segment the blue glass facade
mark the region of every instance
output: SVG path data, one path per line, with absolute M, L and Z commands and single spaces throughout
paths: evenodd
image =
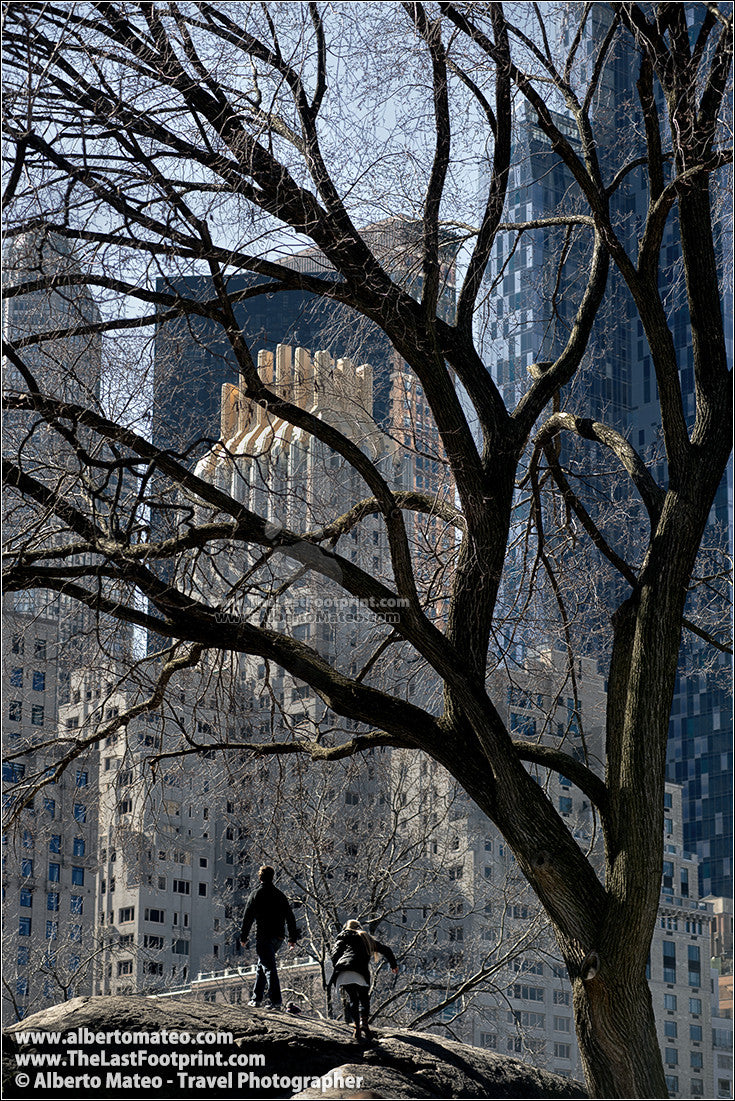
M 729 658 L 685 631 L 670 724 L 667 778 L 683 786 L 684 844 L 700 858 L 701 893 L 729 896 L 732 892 L 732 696 Z M 497 247 L 488 270 L 484 346 L 485 362 L 511 405 L 529 384 L 528 367 L 536 361 L 551 358 L 563 345 L 578 297 L 577 281 L 585 266 L 584 244 L 569 243 L 564 268 L 558 271 L 563 229 L 527 231 L 513 248 L 514 235 L 506 234 Z M 660 437 L 660 411 L 651 355 L 630 294 L 617 271 L 611 271 L 606 300 L 576 382 L 561 398 L 563 408 L 604 421 L 622 430 L 645 459 L 660 485 L 666 485 L 667 473 Z M 575 186 L 526 111 L 517 116 L 514 160 L 506 216 L 515 222 L 575 210 Z M 596 127 L 603 174 L 610 180 L 622 161 L 640 155 L 643 127 L 635 112 L 636 63 L 631 50 L 623 43 L 608 61 L 597 102 Z M 705 537 L 688 610 L 692 619 L 717 626 L 720 637 L 727 619 L 725 582 L 709 581 L 721 569 L 732 544 L 731 470 L 720 486 Z M 663 244 L 660 282 L 678 359 L 685 415 L 692 425 L 695 409 L 692 347 L 675 212 L 669 219 Z M 614 196 L 612 213 L 619 235 L 634 258 L 648 203 L 647 180 L 643 168 L 630 172 Z M 624 514 L 612 509 L 605 533 L 635 566 L 643 550 L 643 519 L 624 496 Z M 597 592 L 589 595 L 587 616 L 607 618 L 625 590 L 601 569 Z M 595 4 L 579 54 L 583 66 L 607 30 L 608 6 Z M 592 504 L 597 484 L 613 499 L 624 491 L 612 472 L 607 481 L 587 477 L 583 459 L 576 458 L 577 488 Z M 720 228 L 719 253 L 725 259 L 731 251 L 730 230 Z M 733 313 L 730 292 L 722 303 L 726 318 Z

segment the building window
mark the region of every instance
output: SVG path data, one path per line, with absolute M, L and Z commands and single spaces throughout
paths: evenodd
M 666 893 L 673 893 L 673 883 L 674 867 L 673 862 L 668 861 L 664 861 L 663 864 L 662 887 L 662 891 Z
M 30 962 L 30 947 L 28 946 L 22 945 L 18 947 L 17 961 L 18 966 L 27 966 Z
M 677 1025 L 676 1021 L 670 1020 L 666 1020 L 664 1023 L 664 1035 L 669 1038 L 677 1038 Z
M 703 1032 L 702 1026 L 698 1025 L 691 1025 L 690 1023 L 689 1030 L 690 1040 L 694 1042 L 702 1042 Z
M 571 1018 L 560 1016 L 554 1016 L 554 1030 L 560 1032 L 571 1033 Z
M 524 1028 L 532 1027 L 539 1028 L 545 1028 L 546 1024 L 546 1016 L 543 1012 L 514 1010 L 508 1012 L 507 1018 L 510 1023 L 515 1023 Z
M 508 990 L 515 999 L 541 1001 L 545 1001 L 545 992 L 544 988 L 529 986 L 525 984 L 515 984 Z
M 76 942 L 81 942 L 82 938 L 82 926 L 79 924 L 71 924 L 69 930 L 69 940 Z
M 32 676 L 32 689 L 35 691 L 45 691 L 45 672 L 34 670 Z
M 8 717 L 11 722 L 22 722 L 22 701 L 10 701 L 9 706 Z
M 702 1069 L 703 1065 L 703 1053 L 700 1051 L 692 1051 L 690 1054 L 690 1065 L 692 1069 Z
M 45 710 L 43 705 L 33 705 L 31 709 L 31 724 L 37 726 L 44 726 L 44 718 Z
M 126 975 L 131 975 L 133 972 L 133 960 L 120 960 L 117 965 L 117 973 L 118 977 Z
M 20 891 L 20 907 L 32 907 L 33 897 L 32 890 L 23 887 Z
M 676 1011 L 677 1007 L 677 996 L 670 994 L 664 994 L 664 1009 L 671 1011 Z
M 70 900 L 70 913 L 75 914 L 83 914 L 83 897 L 78 895 L 71 895 Z
M 676 982 L 676 947 L 674 942 L 663 940 L 663 981 L 672 984 Z
M 480 1046 L 492 1050 L 497 1050 L 497 1034 L 493 1033 L 481 1032 L 479 1038 Z
M 700 1078 L 696 1078 L 690 1080 L 690 1093 L 692 1097 L 700 1096 L 704 1096 L 704 1081 Z M 729 1097 L 729 1091 L 727 1095 Z
M 699 1016 L 702 1012 L 702 1002 L 700 998 L 692 997 L 689 1000 L 689 1010 L 690 1014 Z
M 120 909 L 118 919 L 119 923 L 124 923 L 133 921 L 135 916 L 135 907 L 125 907 Z
M 553 1001 L 555 1005 L 559 1005 L 570 1006 L 570 993 L 567 991 L 561 991 L 555 990 L 553 993 Z
M 43 638 L 35 638 L 34 645 L 34 656 L 41 660 L 46 660 L 47 654 L 47 641 Z
M 189 954 L 190 950 L 189 941 L 184 939 L 172 940 L 172 951 L 176 954 Z
M 73 866 L 71 872 L 71 883 L 78 886 L 84 885 L 84 868 L 75 866 Z
M 16 667 L 11 670 L 9 680 L 11 687 L 23 688 L 23 667 Z
M 665 1078 L 666 1086 L 669 1093 L 678 1093 L 679 1087 L 679 1081 L 678 1076 L 672 1075 L 667 1075 Z
M 85 770 L 76 770 L 76 787 L 86 787 L 88 783 L 88 772 Z
M 52 920 L 46 920 L 46 940 L 56 940 L 58 936 L 58 921 Z
M 73 815 L 76 821 L 81 823 L 85 823 L 87 813 L 86 806 L 82 804 L 74 804 Z
M 60 882 L 60 864 L 56 863 L 49 863 L 48 868 L 48 880 L 51 882 Z
M 568 1060 L 571 1058 L 571 1045 L 566 1043 L 554 1042 L 554 1057 L 556 1058 Z
M 151 908 L 145 908 L 144 915 L 145 920 L 153 923 L 157 923 L 161 924 L 165 923 L 165 911 L 163 910 Z
M 190 894 L 191 885 L 189 881 L 174 879 L 173 882 L 173 889 L 174 893 L 178 893 L 186 895 Z
M 698 945 L 688 944 L 688 985 L 696 987 L 701 986 L 701 968 L 700 949 Z
M 44 811 L 48 814 L 51 819 L 55 818 L 56 808 L 56 803 L 54 799 L 48 798 L 44 798 Z
M 84 857 L 86 846 L 84 838 L 76 837 L 73 841 L 73 855 L 76 857 Z
M 207 883 L 198 883 L 198 893 L 200 897 L 207 897 Z
M 23 764 L 14 762 L 4 762 L 2 768 L 2 778 L 5 783 L 13 783 L 18 782 L 24 778 L 25 772 L 25 767 Z
M 674 1066 L 678 1064 L 678 1050 L 670 1047 L 666 1047 L 664 1053 L 664 1060 L 667 1066 Z
M 23 655 L 24 653 L 24 639 L 22 635 L 17 634 L 12 637 L 11 649 L 12 653 Z
M 27 997 L 29 992 L 29 980 L 24 977 L 16 979 L 16 993 L 18 997 Z
M 59 910 L 59 894 L 56 892 L 47 892 L 47 911 L 55 912 Z
M 21 861 L 21 876 L 26 877 L 33 877 L 33 860 L 30 858 L 23 858 Z
M 19 917 L 19 936 L 31 936 L 31 917 Z

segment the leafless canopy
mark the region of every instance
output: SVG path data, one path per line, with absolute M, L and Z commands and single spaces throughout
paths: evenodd
M 716 245 L 716 198 L 731 155 L 726 131 L 732 36 L 730 4 L 697 4 L 694 36 L 683 4 L 577 4 L 564 8 L 492 3 L 236 4 L 200 3 L 10 3 L 6 5 L 6 221 L 9 243 L 38 233 L 67 241 L 76 264 L 29 272 L 7 292 L 10 300 L 46 292 L 74 302 L 82 286 L 95 296 L 100 313 L 6 341 L 13 379 L 4 406 L 27 433 L 5 450 L 4 480 L 23 531 L 8 527 L 5 592 L 42 589 L 173 642 L 169 664 L 201 651 L 259 656 L 312 687 L 332 712 L 354 723 L 350 738 L 265 741 L 260 752 L 297 752 L 328 760 L 380 744 L 422 749 L 444 765 L 500 828 L 551 919 L 575 987 L 577 1026 L 591 1090 L 598 1096 L 662 1096 L 665 1089 L 644 971 L 659 893 L 665 746 L 686 598 L 711 506 L 727 462 L 731 440 L 729 386 Z M 486 688 L 486 671 L 502 644 L 503 572 L 518 526 L 513 513 L 522 476 L 542 562 L 543 494 L 557 485 L 562 523 L 575 524 L 624 580 L 626 592 L 612 619 L 605 779 L 562 748 L 513 740 Z M 215 324 L 246 395 L 335 454 L 361 487 L 348 511 L 317 527 L 278 527 L 193 471 L 191 456 L 153 445 L 146 422 L 146 340 L 153 327 L 180 320 Z M 384 333 L 425 396 L 455 492 L 440 501 L 434 492 L 402 491 L 357 442 L 264 382 L 236 316 L 239 302 L 296 290 L 353 310 Z M 522 105 L 569 178 L 569 201 L 547 225 L 561 226 L 559 268 L 573 246 L 584 258 L 562 339 L 508 405 L 489 374 L 474 333 L 484 280 L 500 235 L 544 227 L 506 214 L 515 127 Z M 376 608 L 395 606 L 399 613 L 375 643 L 416 654 L 442 685 L 441 705 L 427 709 L 381 684 L 374 662 L 361 672 L 340 667 L 291 633 L 256 621 L 221 621 L 228 595 L 209 599 L 191 586 L 192 571 L 237 546 L 255 562 L 277 553 Z M 658 390 L 665 463 L 652 471 L 614 423 L 593 420 L 559 404 L 582 369 L 596 317 L 603 317 L 612 266 L 627 288 L 650 349 Z M 611 458 L 648 526 L 634 559 L 613 547 L 563 470 L 561 436 Z M 607 850 L 603 884 L 525 764 L 530 760 L 563 772 L 588 794 L 600 814 Z M 56 354 L 63 376 L 70 344 L 102 333 L 112 380 L 100 400 L 81 400 L 46 383 L 37 357 Z M 675 224 L 693 354 L 695 407 L 686 409 L 662 271 L 664 234 Z M 630 134 L 612 135 L 602 113 L 609 61 L 623 47 L 635 58 Z M 379 519 L 391 566 L 383 578 L 355 564 L 344 547 L 369 516 Z M 409 259 L 388 255 L 364 227 L 391 218 L 412 229 Z M 633 178 L 643 183 L 648 210 L 633 236 L 616 216 L 616 201 Z M 451 569 L 421 549 L 420 517 L 446 524 Z M 447 235 L 463 249 L 454 316 L 445 311 Z M 185 521 L 160 540 L 146 518 L 174 501 Z M 327 259 L 323 275 L 288 259 L 308 244 Z M 42 432 L 56 441 L 45 469 L 30 441 Z M 181 275 L 206 275 L 208 294 L 188 293 Z M 483 192 L 479 219 L 472 198 L 478 161 Z

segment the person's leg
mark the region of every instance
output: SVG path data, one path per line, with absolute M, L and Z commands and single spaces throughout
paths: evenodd
M 369 1025 L 370 1005 L 370 1000 L 369 987 L 356 987 L 358 995 L 359 1003 L 359 1020 L 361 1021 L 362 1031 L 366 1039 L 370 1040 L 372 1036 Z
M 279 977 L 277 972 L 276 953 L 283 942 L 281 938 L 268 938 L 258 950 L 259 957 L 263 964 L 267 979 L 269 999 L 272 1006 L 277 1007 L 281 1005 L 282 1000 Z
M 354 1034 L 356 1039 L 361 1039 L 360 1004 L 360 987 L 354 984 L 347 984 L 342 988 L 349 1001 L 349 1019 L 346 1012 L 345 1017 L 349 1024 L 350 1019 L 354 1025 Z
M 348 987 L 342 986 L 340 989 L 340 993 L 345 1021 L 348 1025 L 352 1023 L 353 1019 L 351 1000 Z
M 256 969 L 256 977 L 250 1004 L 253 1005 L 260 1005 L 266 988 L 266 969 L 263 961 L 261 957 L 261 945 L 257 942 L 256 947 L 257 960 Z

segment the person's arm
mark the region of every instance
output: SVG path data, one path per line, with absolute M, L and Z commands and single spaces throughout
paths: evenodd
M 242 922 L 240 939 L 243 946 L 247 939 L 255 917 L 254 906 L 255 897 L 252 893 L 248 900 L 244 913 Z
M 333 967 L 335 967 L 342 954 L 344 942 L 340 935 L 338 936 L 335 942 L 333 950 L 330 956 Z
M 291 906 L 287 899 L 284 897 L 286 913 L 286 920 L 288 931 L 288 939 L 290 944 L 294 945 L 299 938 L 299 931 L 297 927 L 295 917 Z
M 396 972 L 398 967 L 396 959 L 394 954 L 390 947 L 381 943 L 382 942 L 375 941 L 375 947 L 387 960 L 392 970 Z

